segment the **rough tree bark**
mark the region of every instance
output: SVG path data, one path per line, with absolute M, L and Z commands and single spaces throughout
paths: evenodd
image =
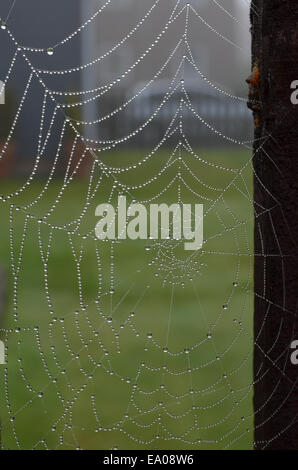
M 250 90 L 249 97 L 249 106 L 253 109 L 255 125 L 254 165 L 255 231 L 255 318 L 254 322 L 255 336 L 254 371 L 255 449 L 298 449 L 298 366 L 291 363 L 291 344 L 294 339 L 298 339 L 298 325 L 297 321 L 298 303 L 298 153 L 298 106 L 291 103 L 291 83 L 298 78 L 298 2 L 293 0 L 253 0 L 251 7 L 252 39 L 252 74 L 248 80 Z

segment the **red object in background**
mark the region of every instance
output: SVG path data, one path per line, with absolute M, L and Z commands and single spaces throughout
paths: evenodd
M 9 143 L 6 150 L 4 154 L 0 160 L 0 178 L 7 178 L 12 176 L 15 174 L 16 166 L 16 148 L 15 144 L 13 142 Z M 0 141 L 0 149 L 2 150 L 3 146 L 5 145 L 5 141 L 1 140 Z
M 69 169 L 69 176 L 76 170 L 76 172 L 74 176 L 82 178 L 83 177 L 87 177 L 90 173 L 91 168 L 92 164 L 92 157 L 89 151 L 86 151 L 86 147 L 82 141 L 77 141 L 75 147 L 72 139 L 68 139 L 64 147 L 64 160 L 65 158 L 64 166 L 65 172 L 67 168 L 71 158 Z M 77 169 L 76 167 L 80 161 L 80 163 Z M 81 157 L 84 155 L 84 158 Z

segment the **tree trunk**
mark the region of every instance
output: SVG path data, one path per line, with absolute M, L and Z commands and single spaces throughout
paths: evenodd
M 291 83 L 298 78 L 298 2 L 291 0 L 253 0 L 251 7 L 252 39 L 252 61 L 253 71 L 248 80 L 250 86 L 249 105 L 253 110 L 255 123 L 254 166 L 255 232 L 255 307 L 254 330 L 255 337 L 254 372 L 255 449 L 298 449 L 298 366 L 291 363 L 291 342 L 298 339 L 297 308 L 298 292 L 298 149 L 298 106 L 291 103 Z

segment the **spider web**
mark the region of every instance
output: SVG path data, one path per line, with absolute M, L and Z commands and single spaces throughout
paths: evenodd
M 24 85 L 1 152 L 2 163 L 6 161 L 10 143 L 23 121 L 23 111 L 33 97 L 39 99 L 39 126 L 32 126 L 32 141 L 35 147 L 25 179 L 15 181 L 13 186 L 4 183 L 0 198 L 2 219 L 7 230 L 2 236 L 1 254 L 9 263 L 10 301 L 2 332 L 6 350 L 6 365 L 1 366 L 1 420 L 3 448 L 57 449 L 62 448 L 145 448 L 200 449 L 249 448 L 253 446 L 252 370 L 253 340 L 253 256 L 267 256 L 265 246 L 263 253 L 254 253 L 253 232 L 255 212 L 252 186 L 253 166 L 252 141 L 239 133 L 234 121 L 228 134 L 226 124 L 218 126 L 195 98 L 193 82 L 212 95 L 236 104 L 245 116 L 246 100 L 231 93 L 206 76 L 193 49 L 193 29 L 203 27 L 233 50 L 241 47 L 214 28 L 200 11 L 200 1 L 171 1 L 163 24 L 153 27 L 150 43 L 108 83 L 99 83 L 91 89 L 63 89 L 59 78 L 93 71 L 114 56 L 159 15 L 160 0 L 145 2 L 142 15 L 120 41 L 88 62 L 74 67 L 54 70 L 55 56 L 60 47 L 68 47 L 109 11 L 116 0 L 107 0 L 81 26 L 52 47 L 45 49 L 20 45 L 8 24 L 3 23 L 1 32 L 12 52 L 4 82 L 7 87 L 17 66 L 23 69 Z M 202 249 L 191 253 L 184 251 L 182 240 L 98 241 L 95 236 L 95 207 L 102 202 L 116 203 L 119 194 L 144 204 L 168 202 L 204 204 L 204 243 Z M 148 80 L 123 96 L 117 95 L 118 89 L 136 69 L 144 67 L 150 55 L 160 48 L 170 31 L 174 31 L 176 39 Z M 135 110 L 145 107 L 144 98 L 159 84 L 170 66 L 174 70 L 163 94 L 135 121 L 129 119 Z M 212 136 L 215 146 L 229 145 L 221 154 L 196 143 L 191 128 Z M 219 1 L 209 1 L 233 22 L 241 22 Z M 34 65 L 34 54 L 45 55 L 45 68 Z M 268 214 L 273 208 L 259 207 L 258 218 Z M 150 145 L 139 147 L 138 142 L 146 134 Z M 117 129 L 113 136 L 106 134 L 106 124 Z M 90 120 L 88 110 L 96 110 L 96 116 Z M 264 301 L 270 303 L 264 287 Z M 278 204 L 272 195 L 273 207 Z

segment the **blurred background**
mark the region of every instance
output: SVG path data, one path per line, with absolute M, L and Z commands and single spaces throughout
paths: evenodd
M 104 139 L 120 138 L 146 121 L 162 101 L 177 70 L 185 51 L 183 45 L 175 50 L 183 32 L 185 15 L 180 15 L 162 37 L 158 45 L 136 66 L 129 70 L 148 48 L 162 30 L 175 3 L 171 0 L 166 0 L 156 7 L 136 31 L 127 38 L 127 34 L 142 20 L 154 2 L 129 0 L 113 1 L 84 29 L 68 41 L 62 42 L 96 12 L 106 2 L 71 0 L 65 0 L 62 8 L 57 0 L 49 4 L 31 0 L 26 0 L 25 4 L 17 0 L 9 16 L 9 25 L 19 45 L 27 47 L 26 55 L 34 67 L 48 71 L 40 77 L 50 90 L 65 92 L 89 90 L 85 95 L 54 95 L 57 102 L 68 105 L 67 114 L 78 120 L 97 121 L 102 118 L 133 97 L 151 80 L 158 74 L 153 83 L 128 106 L 108 119 L 86 126 L 84 130 L 87 136 Z M 217 129 L 232 137 L 247 140 L 252 137 L 250 115 L 245 102 L 237 100 L 234 96 L 246 98 L 247 90 L 245 79 L 249 74 L 250 58 L 249 6 L 246 0 L 222 0 L 219 5 L 211 0 L 193 0 L 192 4 L 198 16 L 190 14 L 188 40 L 192 50 L 183 67 L 189 96 L 203 118 Z M 31 162 L 39 124 L 44 89 L 38 85 L 34 76 L 22 110 L 21 124 L 16 125 L 11 141 L 9 163 L 1 165 L 1 173 L 13 171 L 13 174 L 25 173 Z M 20 53 L 6 85 L 6 106 L 1 108 L 2 140 L 6 135 L 25 90 L 30 71 Z M 144 132 L 128 143 L 132 146 L 153 146 L 161 137 L 167 128 L 180 99 L 179 89 Z M 204 125 L 198 126 L 186 110 L 187 131 L 196 144 L 217 146 L 225 143 L 223 139 L 218 142 L 215 137 Z M 15 52 L 15 45 L 6 33 L 1 35 L 2 58 L 0 66 L 0 78 L 4 81 Z M 4 20 L 13 3 L 9 0 L 2 0 L 0 15 Z M 49 160 L 53 159 L 57 141 L 52 137 L 46 148 Z M 98 87 L 107 87 L 118 78 L 122 79 L 100 97 Z M 31 52 L 29 48 L 46 50 L 56 45 L 52 57 L 43 52 Z M 82 98 L 90 102 L 72 109 L 70 105 L 80 102 Z M 61 129 L 57 123 L 54 130 L 58 139 Z M 68 74 L 50 74 L 55 71 L 68 70 Z M 45 118 L 50 117 L 53 109 L 49 105 Z M 44 162 L 40 171 L 46 171 Z M 192 56 L 195 66 L 190 62 Z
M 252 409 L 253 199 L 251 157 L 252 119 L 246 104 L 247 89 L 245 82 L 250 70 L 249 2 L 245 0 L 108 0 L 1 1 L 0 79 L 5 83 L 5 104 L 0 106 L 0 206 L 1 228 L 0 240 L 2 337 L 6 347 L 7 366 L 1 368 L 2 448 L 234 448 L 252 447 L 253 413 Z M 103 243 L 94 240 L 95 207 L 102 202 L 115 202 L 121 193 L 136 201 L 204 203 L 204 249 L 190 256 L 170 241 L 161 244 L 152 242 Z

